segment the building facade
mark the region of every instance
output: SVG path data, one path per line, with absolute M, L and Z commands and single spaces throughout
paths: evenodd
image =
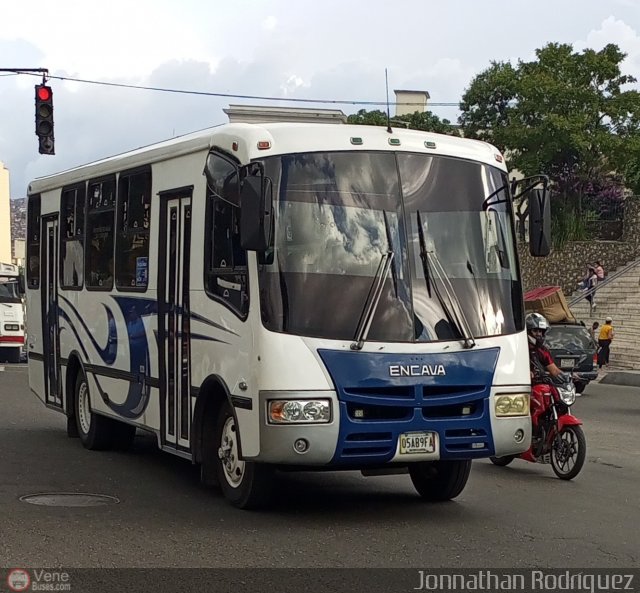
M 0 160 L 0 262 L 7 263 L 12 263 L 11 223 L 10 210 L 10 194 L 9 171 Z
M 396 116 L 409 115 L 418 112 L 422 113 L 427 111 L 427 103 L 430 96 L 427 91 L 405 90 L 394 90 L 396 97 Z

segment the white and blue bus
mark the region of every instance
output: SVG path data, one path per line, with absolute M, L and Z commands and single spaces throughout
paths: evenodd
M 419 494 L 430 501 L 457 497 L 467 482 L 472 459 L 521 453 L 530 445 L 530 377 L 521 280 L 515 239 L 511 190 L 502 154 L 486 143 L 424 132 L 349 125 L 287 123 L 259 124 L 231 123 L 143 148 L 33 181 L 29 186 L 26 285 L 27 294 L 29 378 L 31 389 L 49 406 L 67 415 L 67 430 L 91 450 L 130 446 L 137 428 L 155 433 L 159 447 L 200 465 L 203 483 L 218 485 L 231 503 L 245 509 L 267 503 L 278 468 L 356 470 L 366 473 L 396 473 L 407 470 Z M 537 190 L 531 235 L 531 253 L 544 254 L 547 224 L 546 188 Z

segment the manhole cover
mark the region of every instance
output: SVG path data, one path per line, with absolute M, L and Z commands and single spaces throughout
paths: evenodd
M 46 506 L 75 507 L 83 507 L 102 506 L 112 504 L 117 504 L 120 502 L 118 498 L 108 495 L 84 493 L 40 493 L 21 496 L 19 500 L 31 504 Z

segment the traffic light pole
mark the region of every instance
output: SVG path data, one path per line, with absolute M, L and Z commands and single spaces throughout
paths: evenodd
M 48 75 L 48 69 L 44 68 L 0 68 L 0 72 L 11 72 L 17 74 L 21 72 L 39 72 L 43 74 L 43 84 L 45 83 Z

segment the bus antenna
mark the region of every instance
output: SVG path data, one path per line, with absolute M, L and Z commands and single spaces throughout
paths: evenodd
M 388 122 L 387 130 L 388 134 L 393 132 L 391 127 L 390 112 L 389 99 L 388 76 L 387 68 L 385 68 L 386 95 L 387 117 L 387 124 Z

